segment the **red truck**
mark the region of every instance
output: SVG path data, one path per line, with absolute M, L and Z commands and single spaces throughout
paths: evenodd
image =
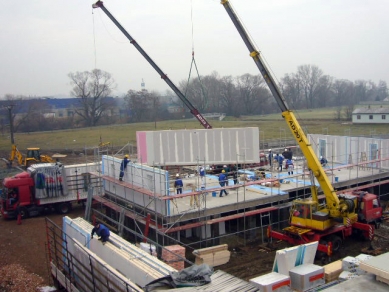
M 101 184 L 99 178 L 90 175 L 89 172 L 97 172 L 101 163 L 94 163 L 71 165 L 64 166 L 60 163 L 46 163 L 42 164 L 35 164 L 31 166 L 25 171 L 4 179 L 2 193 L 0 199 L 0 210 L 4 219 L 16 217 L 18 210 L 23 218 L 32 216 L 36 216 L 49 209 L 55 209 L 59 214 L 67 214 L 71 209 L 73 202 L 82 202 L 87 199 L 89 186 L 92 186 L 94 191 L 98 191 Z

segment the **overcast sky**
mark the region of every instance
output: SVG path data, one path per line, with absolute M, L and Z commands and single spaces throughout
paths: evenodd
M 165 92 L 169 87 L 111 21 L 101 9 L 92 9 L 93 0 L 36 0 L 30 1 L 0 0 L 1 7 L 0 14 L 0 99 L 6 94 L 33 96 L 51 96 L 60 95 L 69 96 L 71 89 L 68 76 L 69 72 L 86 71 L 98 68 L 111 73 L 117 84 L 113 96 L 121 96 L 130 89 L 140 90 L 142 77 L 149 91 Z M 310 64 L 319 66 L 325 73 L 338 79 L 384 81 L 388 82 L 389 54 L 389 0 L 384 0 L 230 0 L 233 6 L 278 80 L 287 73 L 294 73 L 299 65 Z M 196 62 L 200 75 L 208 75 L 215 71 L 221 76 L 238 76 L 246 73 L 258 74 L 258 70 L 227 13 L 218 0 L 104 0 L 105 6 L 162 70 L 177 85 L 188 78 L 192 57 L 192 29 Z

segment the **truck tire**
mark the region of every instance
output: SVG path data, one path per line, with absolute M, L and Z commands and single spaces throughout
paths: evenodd
M 333 253 L 337 253 L 341 249 L 342 243 L 342 239 L 338 236 L 336 235 L 332 235 L 329 240 L 332 244 Z
M 56 207 L 57 212 L 60 214 L 68 214 L 70 212 L 71 208 L 71 204 L 69 202 L 65 202 L 63 203 L 59 203 Z
M 22 208 L 21 206 L 19 211 L 22 218 L 23 219 L 25 219 L 29 217 L 29 213 L 27 208 L 23 207 Z

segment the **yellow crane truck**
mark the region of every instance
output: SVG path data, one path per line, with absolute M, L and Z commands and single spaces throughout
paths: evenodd
M 222 0 L 221 2 L 231 19 L 248 49 L 250 54 L 267 84 L 278 105 L 282 111 L 282 115 L 305 157 L 310 172 L 318 181 L 325 198 L 325 203 L 320 203 L 318 197 L 318 190 L 315 185 L 311 187 L 311 198 L 305 199 L 297 199 L 293 201 L 290 213 L 290 225 L 279 232 L 268 228 L 268 237 L 282 240 L 294 245 L 317 241 L 319 242 L 318 250 L 330 255 L 340 247 L 344 238 L 356 233 L 371 240 L 374 234 L 374 226 L 378 227 L 382 216 L 382 207 L 377 196 L 363 191 L 344 193 L 338 195 L 334 189 L 305 134 L 299 124 L 294 114 L 290 109 L 280 90 L 265 64 L 259 52 L 255 47 L 228 0 Z

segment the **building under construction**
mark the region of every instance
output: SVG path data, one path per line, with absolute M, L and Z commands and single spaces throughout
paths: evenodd
M 247 239 L 265 241 L 266 228 L 271 225 L 273 229 L 280 229 L 288 223 L 290 202 L 297 198 L 305 198 L 310 196 L 310 186 L 317 183 L 309 173 L 304 157 L 300 153 L 298 148 L 291 146 L 296 166 L 292 175 L 284 171 L 278 171 L 274 165 L 253 167 L 260 162 L 258 129 L 254 128 L 238 129 L 190 130 L 150 132 L 138 132 L 137 137 L 137 145 L 138 157 L 130 162 L 126 168 L 123 182 L 118 181 L 121 159 L 110 155 L 101 155 L 102 166 L 100 173 L 93 173 L 103 179 L 105 196 L 94 197 L 94 203 L 91 207 L 94 218 L 105 222 L 119 234 L 133 242 L 147 241 L 158 247 L 174 244 L 185 246 L 187 251 L 229 242 L 232 236 L 245 243 Z M 325 156 L 329 162 L 324 168 L 336 190 L 364 190 L 378 195 L 382 201 L 388 200 L 389 164 L 389 140 L 363 137 L 350 137 L 323 135 L 310 135 L 309 139 L 318 157 Z M 229 178 L 228 186 L 220 187 L 217 174 L 209 173 L 203 178 L 198 175 L 199 168 L 203 166 L 207 169 L 213 164 L 226 165 L 234 164 L 238 166 L 238 179 Z M 182 177 L 184 185 L 182 194 L 175 194 L 174 183 L 177 173 Z M 226 189 L 228 196 L 219 197 L 220 189 Z

